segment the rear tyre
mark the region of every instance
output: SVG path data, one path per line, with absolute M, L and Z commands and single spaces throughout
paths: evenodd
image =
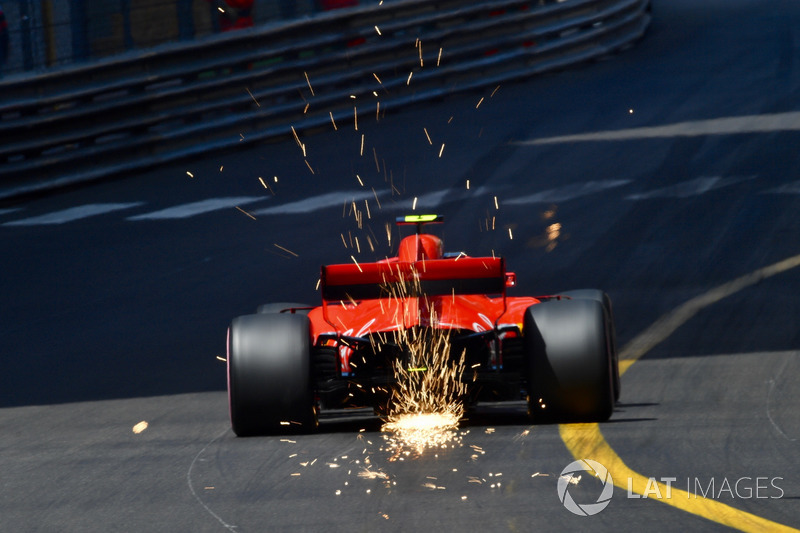
M 241 316 L 232 321 L 228 334 L 228 391 L 231 422 L 233 431 L 239 436 L 265 435 L 295 430 L 308 430 L 317 427 L 317 416 L 311 382 L 310 353 L 310 323 L 308 317 L 298 314 L 274 313 Z
M 608 348 L 606 314 L 602 304 L 594 299 L 564 299 L 533 305 L 527 309 L 524 319 L 524 344 L 529 366 L 528 408 L 531 418 L 538 423 L 567 422 L 597 422 L 607 420 L 612 414 L 614 402 L 612 363 Z
M 606 314 L 606 323 L 608 327 L 607 338 L 609 342 L 609 350 L 611 355 L 613 367 L 612 372 L 614 383 L 614 399 L 618 402 L 621 391 L 621 385 L 619 373 L 618 355 L 616 343 L 616 339 L 615 322 L 613 313 L 613 309 L 610 297 L 603 291 L 596 289 L 581 289 L 560 293 L 560 296 L 566 296 L 573 299 L 592 299 L 602 303 Z
M 292 314 L 291 309 L 295 309 L 295 314 L 309 315 L 308 314 L 312 306 L 300 303 L 286 303 L 282 302 L 280 303 L 269 303 L 261 305 L 257 308 L 257 314 L 284 313 Z

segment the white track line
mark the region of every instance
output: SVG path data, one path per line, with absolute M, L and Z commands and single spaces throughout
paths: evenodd
M 190 203 L 167 208 L 153 212 L 130 217 L 126 220 L 133 221 L 152 220 L 183 219 L 215 211 L 253 203 L 267 199 L 267 197 L 261 196 L 256 197 L 236 197 L 214 198 Z
M 230 531 L 234 531 L 237 526 L 227 523 L 204 503 L 195 490 L 193 486 L 192 477 L 192 471 L 196 463 L 206 450 L 215 442 L 230 431 L 226 428 L 207 443 L 196 455 L 193 459 L 190 465 L 186 475 L 187 484 L 191 493 L 193 496 L 203 508 L 223 526 Z
M 124 209 L 129 209 L 143 204 L 140 202 L 134 202 L 132 203 L 117 203 L 89 204 L 71 208 L 39 216 L 4 223 L 3 226 L 21 226 L 50 225 L 61 224 Z

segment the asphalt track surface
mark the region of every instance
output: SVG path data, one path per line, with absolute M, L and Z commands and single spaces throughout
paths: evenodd
M 800 95 L 800 4 L 786 0 L 654 1 L 654 22 L 645 40 L 613 58 L 563 72 L 388 114 L 376 123 L 372 101 L 365 102 L 358 122 L 303 136 L 309 169 L 296 142 L 270 144 L 161 169 L 151 173 L 0 207 L 0 347 L 0 531 L 435 531 L 660 531 L 728 529 L 720 521 L 753 531 L 800 526 L 800 331 L 800 271 L 792 261 L 800 252 L 800 122 L 794 116 Z M 529 426 L 520 405 L 486 405 L 465 421 L 451 447 L 397 460 L 377 421 L 367 416 L 327 419 L 318 434 L 238 439 L 229 431 L 223 362 L 225 330 L 230 319 L 268 301 L 314 301 L 319 264 L 376 258 L 389 253 L 383 224 L 410 210 L 417 196 L 417 211 L 436 211 L 448 219 L 442 230 L 448 250 L 503 254 L 519 278 L 519 294 L 540 294 L 581 287 L 602 287 L 613 297 L 622 355 L 639 359 L 624 372 L 622 398 L 610 422 L 596 426 Z M 606 509 L 591 517 L 576 516 L 564 508 L 557 495 L 557 476 L 585 451 L 609 468 L 617 486 Z M 675 500 L 706 494 L 690 512 L 665 503 L 664 485 L 625 489 L 632 472 L 647 478 L 674 478 Z M 349 197 L 369 205 L 375 253 L 343 204 Z M 594 503 L 601 485 L 586 472 L 570 492 L 578 503 Z M 349 237 L 360 236 L 361 253 L 351 247 Z

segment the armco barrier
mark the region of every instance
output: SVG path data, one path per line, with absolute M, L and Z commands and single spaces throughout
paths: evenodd
M 491 86 L 607 55 L 641 38 L 650 21 L 650 0 L 497 0 L 469 3 L 458 0 L 399 0 L 382 5 L 344 10 L 284 24 L 211 37 L 199 42 L 180 44 L 13 81 L 0 82 L 0 199 L 147 168 L 216 150 L 293 134 L 291 127 L 298 131 L 354 120 L 354 113 L 375 113 L 457 92 Z

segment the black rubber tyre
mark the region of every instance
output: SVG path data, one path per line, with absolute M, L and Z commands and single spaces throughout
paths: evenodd
M 274 434 L 288 431 L 309 430 L 317 427 L 317 416 L 311 382 L 310 347 L 310 323 L 308 317 L 298 314 L 274 313 L 241 316 L 232 321 L 228 334 L 228 389 L 230 414 L 233 431 L 239 436 Z
M 292 314 L 288 309 L 304 308 L 306 309 L 297 309 L 295 314 L 307 315 L 309 313 L 311 306 L 307 304 L 297 303 L 279 302 L 281 303 L 271 303 L 263 304 L 258 307 L 256 312 L 257 314 L 284 313 Z
M 529 365 L 528 394 L 529 413 L 534 422 L 541 423 L 566 422 L 594 422 L 605 421 L 611 416 L 614 404 L 612 370 L 612 363 L 608 348 L 606 314 L 602 304 L 594 299 L 562 299 L 531 306 L 525 313 L 523 334 L 525 350 Z
M 581 289 L 564 292 L 558 294 L 574 299 L 592 299 L 601 302 L 606 312 L 606 321 L 608 328 L 608 332 L 607 337 L 609 341 L 609 349 L 611 354 L 613 367 L 614 399 L 618 402 L 621 392 L 621 385 L 619 373 L 618 355 L 616 341 L 615 323 L 612 304 L 609 296 L 603 291 L 596 289 Z

